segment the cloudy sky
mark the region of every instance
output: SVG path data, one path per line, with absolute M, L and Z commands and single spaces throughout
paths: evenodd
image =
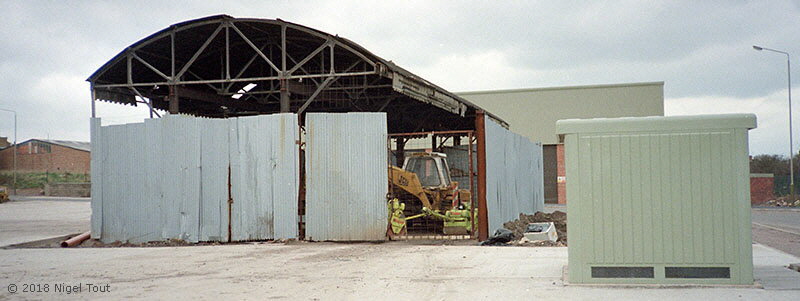
M 336 1 L 227 1 L 219 5 L 207 1 L 118 1 L 114 3 L 86 1 L 0 1 L 0 108 L 18 111 L 19 139 L 44 138 L 88 141 L 89 86 L 85 79 L 100 66 L 131 43 L 174 23 L 215 14 L 227 14 L 237 17 L 279 18 L 343 36 L 451 91 L 463 91 L 657 81 L 665 81 L 665 113 L 671 115 L 753 112 L 758 115 L 758 129 L 751 131 L 751 154 L 788 153 L 788 119 L 786 61 L 782 54 L 755 51 L 750 47 L 755 44 L 790 52 L 794 56 L 793 69 L 800 69 L 800 1 L 578 1 L 483 1 L 477 2 L 455 1 Z M 134 122 L 146 117 L 146 109 L 100 103 L 97 114 L 107 123 Z M 13 114 L 0 112 L 0 136 L 13 136 Z M 795 151 L 800 143 L 800 128 L 795 130 Z M 800 103 L 800 92 L 795 85 L 796 100 Z M 800 118 L 800 109 L 794 109 L 795 118 Z

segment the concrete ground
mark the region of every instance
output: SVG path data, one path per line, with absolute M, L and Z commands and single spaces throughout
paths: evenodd
M 567 249 L 562 247 L 541 248 L 458 246 L 426 246 L 401 243 L 366 244 L 303 243 L 285 244 L 262 243 L 238 245 L 149 248 L 46 249 L 0 249 L 0 299 L 40 299 L 44 298 L 115 299 L 128 298 L 169 299 L 266 299 L 337 300 L 341 299 L 454 300 L 508 300 L 567 300 L 580 299 L 603 300 L 617 299 L 630 300 L 800 300 L 800 273 L 788 270 L 780 265 L 798 259 L 759 245 L 754 246 L 754 257 L 759 264 L 756 268 L 756 278 L 778 286 L 765 285 L 766 289 L 754 288 L 629 288 L 565 286 L 562 280 L 562 267 L 567 264 Z M 53 293 L 56 284 L 81 285 L 83 291 L 77 294 Z M 20 292 L 23 284 L 50 285 L 50 292 L 32 293 Z M 88 292 L 88 283 L 101 287 L 109 286 L 111 292 Z M 12 284 L 16 285 L 17 293 L 13 294 L 6 290 Z
M 789 263 L 800 262 L 798 258 L 759 244 L 753 246 L 756 279 L 765 288 L 719 287 L 691 288 L 657 288 L 593 287 L 566 285 L 562 280 L 562 269 L 567 263 L 567 247 L 487 247 L 456 245 L 420 245 L 403 242 L 346 244 L 293 242 L 179 247 L 136 248 L 25 249 L 0 249 L 0 299 L 119 299 L 123 298 L 160 299 L 300 299 L 308 300 L 369 299 L 469 300 L 478 299 L 606 300 L 611 299 L 658 300 L 800 300 L 800 274 L 784 267 Z M 72 227 L 88 226 L 88 202 L 30 200 L 0 204 L 0 231 L 8 241 L 22 240 L 4 227 L 28 217 L 45 226 L 54 217 L 74 214 L 81 217 Z M 40 233 L 21 232 L 20 236 L 39 237 L 59 228 L 48 224 Z M 81 292 L 66 294 L 66 286 L 80 286 Z M 23 292 L 32 285 L 41 292 Z

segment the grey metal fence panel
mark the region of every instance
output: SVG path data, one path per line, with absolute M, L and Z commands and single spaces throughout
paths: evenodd
M 297 206 L 299 180 L 298 167 L 298 148 L 296 142 L 298 133 L 297 118 L 295 114 L 279 114 L 237 118 L 231 121 L 231 128 L 235 128 L 237 135 L 231 135 L 231 176 L 233 200 L 232 222 L 233 240 L 255 240 L 279 238 L 296 238 L 298 233 Z
M 504 128 L 487 118 L 485 123 L 486 131 L 486 178 L 487 184 L 486 191 L 489 231 L 493 232 L 502 227 L 503 223 L 517 218 L 520 213 L 532 214 L 538 211 L 542 211 L 544 207 L 542 151 L 541 143 L 534 143 L 523 137 Z
M 232 240 L 254 240 L 260 237 L 272 237 L 272 214 L 261 208 L 266 202 L 271 208 L 272 198 L 262 198 L 262 192 L 257 189 L 265 187 L 259 183 L 271 183 L 271 179 L 267 178 L 264 167 L 259 165 L 265 164 L 266 151 L 259 142 L 255 134 L 262 129 L 258 128 L 259 119 L 251 119 L 239 118 L 230 120 L 231 131 L 238 134 L 230 136 L 231 151 L 230 155 L 231 165 L 231 191 L 233 202 L 231 216 Z M 260 225 L 255 224 L 260 221 Z
M 137 234 L 131 241 L 134 242 L 141 242 L 161 240 L 164 234 L 162 228 L 163 221 L 162 210 L 165 200 L 163 196 L 163 190 L 169 188 L 164 186 L 162 166 L 164 148 L 165 142 L 161 134 L 163 125 L 163 119 L 148 119 L 144 121 L 145 133 L 142 142 L 137 148 L 146 155 L 142 164 L 136 167 L 144 170 L 146 175 L 143 189 L 144 193 L 144 197 L 137 202 L 131 203 L 135 206 L 132 210 L 146 210 L 150 212 L 147 220 L 139 221 L 147 228 L 142 232 Z M 166 141 L 168 146 L 173 145 Z M 147 205 L 147 209 L 143 208 Z M 107 164 L 112 164 L 112 161 Z
M 145 124 L 138 124 L 109 126 L 102 129 L 99 134 L 103 146 L 96 151 L 105 164 L 100 164 L 97 168 L 101 169 L 102 183 L 99 187 L 101 204 L 100 214 L 104 217 L 99 221 L 101 229 L 100 236 L 106 242 L 114 241 L 121 237 L 129 237 L 133 240 L 140 239 L 148 233 L 146 228 L 151 217 L 152 210 L 144 196 L 145 192 L 143 188 L 146 177 L 146 171 L 138 167 L 147 155 L 135 146 L 145 136 Z M 115 164 L 106 164 L 113 159 Z
M 162 192 L 164 206 L 161 211 L 163 215 L 163 238 L 177 238 L 193 242 L 198 241 L 199 235 L 200 166 L 200 128 L 196 117 L 170 115 L 162 119 L 161 135 L 162 139 L 162 167 L 163 175 L 161 179 L 165 188 Z
M 277 114 L 272 120 L 271 133 L 275 134 L 273 138 L 274 143 L 271 151 L 276 163 L 272 169 L 273 177 L 273 200 L 274 238 L 297 238 L 299 233 L 299 220 L 298 207 L 300 167 L 299 154 L 299 126 L 297 114 Z
M 322 241 L 384 240 L 387 227 L 386 195 L 388 190 L 387 151 L 387 129 L 385 113 L 307 113 L 306 118 L 306 185 L 307 189 L 306 206 L 306 239 Z
M 202 121 L 202 136 L 200 137 L 201 157 L 200 226 L 200 241 L 228 241 L 228 200 L 229 132 L 229 120 L 223 119 L 208 119 Z
M 171 115 L 135 124 L 100 126 L 100 119 L 92 119 L 92 141 L 97 146 L 92 155 L 93 181 L 92 221 L 93 235 L 105 242 L 121 241 L 140 242 L 170 239 L 182 239 L 190 242 L 205 241 L 223 241 L 228 239 L 228 168 L 230 163 L 234 201 L 233 240 L 256 240 L 297 237 L 297 196 L 299 183 L 297 138 L 298 134 L 297 117 L 293 113 L 235 119 L 208 119 Z

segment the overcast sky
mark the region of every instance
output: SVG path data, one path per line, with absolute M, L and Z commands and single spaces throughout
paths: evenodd
M 178 22 L 219 13 L 236 17 L 279 18 L 345 37 L 451 91 L 462 91 L 659 81 L 664 81 L 665 113 L 671 115 L 751 112 L 757 114 L 759 128 L 750 132 L 750 153 L 788 154 L 788 119 L 786 61 L 782 54 L 753 51 L 752 44 L 783 50 L 795 55 L 792 68 L 800 69 L 800 1 L 647 1 L 527 1 L 469 1 L 226 1 L 222 4 L 174 1 L 119 1 L 115 4 L 87 1 L 0 1 L 0 108 L 18 111 L 19 140 L 42 138 L 89 141 L 89 86 L 85 79 L 114 55 L 141 38 Z M 147 116 L 146 109 L 99 103 L 98 114 L 107 123 L 136 122 Z M 0 136 L 13 136 L 13 114 L 0 112 Z M 800 143 L 800 128 L 795 129 L 795 151 Z M 795 104 L 795 118 L 800 118 L 800 104 Z M 796 100 L 800 103 L 800 92 L 795 85 Z

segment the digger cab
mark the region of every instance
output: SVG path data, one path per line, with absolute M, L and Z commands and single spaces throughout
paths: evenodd
M 450 187 L 452 182 L 450 177 L 449 170 L 446 159 L 446 154 L 432 152 L 434 153 L 414 153 L 404 159 L 403 169 L 407 171 L 415 173 L 419 179 L 422 186 L 427 189 L 445 189 Z

